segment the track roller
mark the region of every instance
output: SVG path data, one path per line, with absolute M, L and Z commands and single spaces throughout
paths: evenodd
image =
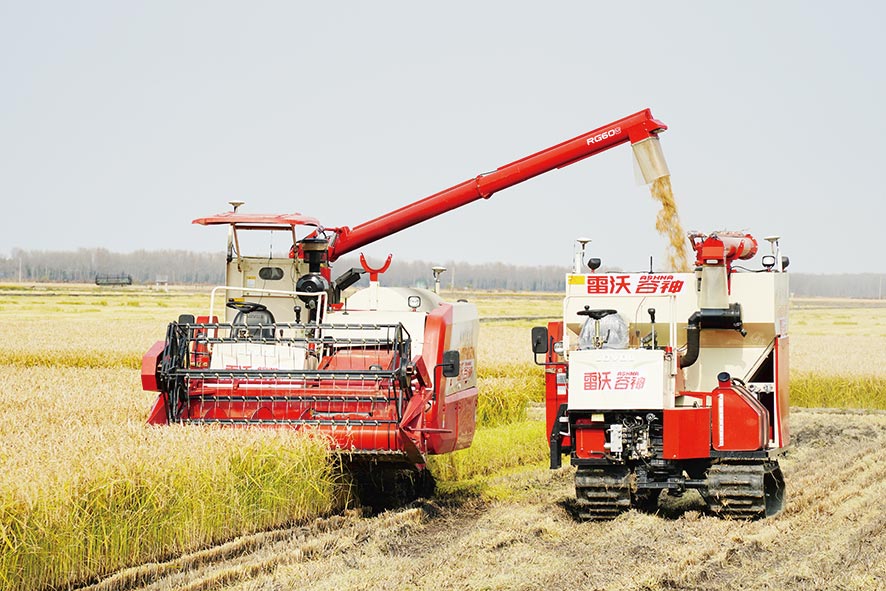
M 580 518 L 588 520 L 607 520 L 612 519 L 631 508 L 631 491 L 630 472 L 627 467 L 619 466 L 602 467 L 596 466 L 580 466 L 577 470 L 575 476 L 575 482 L 577 502 Z
M 702 495 L 713 512 L 718 515 L 731 518 L 751 520 L 776 515 L 784 506 L 785 484 L 783 475 L 777 461 L 753 462 L 737 462 L 725 461 L 711 466 L 706 473 L 707 488 L 702 490 Z

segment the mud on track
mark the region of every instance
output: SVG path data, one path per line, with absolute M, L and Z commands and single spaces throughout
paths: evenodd
M 571 517 L 572 472 L 569 467 L 555 472 L 537 468 L 495 479 L 496 490 L 508 491 L 500 501 L 477 497 L 439 498 L 369 518 L 355 512 L 318 521 L 314 524 L 254 535 L 162 564 L 148 564 L 116 574 L 88 589 L 188 590 L 207 589 L 244 590 L 311 589 L 712 589 L 886 589 L 886 413 L 793 410 L 794 449 L 783 463 L 789 494 L 785 510 L 775 518 L 750 523 L 721 520 L 704 514 L 701 500 L 692 493 L 678 499 L 664 498 L 657 515 L 630 512 L 609 523 L 579 523 Z

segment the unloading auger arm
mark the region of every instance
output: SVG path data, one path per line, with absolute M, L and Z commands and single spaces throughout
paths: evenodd
M 337 237 L 328 250 L 328 261 L 332 262 L 342 255 L 424 221 L 482 198 L 489 198 L 492 194 L 552 170 L 563 167 L 629 141 L 632 145 L 646 183 L 668 174 L 656 135 L 667 129 L 667 125 L 653 118 L 650 108 L 636 113 L 488 172 L 351 228 L 343 227 L 336 229 Z

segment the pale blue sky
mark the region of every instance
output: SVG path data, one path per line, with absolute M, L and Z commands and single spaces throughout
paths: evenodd
M 685 229 L 746 229 L 758 235 L 781 234 L 794 271 L 886 272 L 881 243 L 886 197 L 883 178 L 886 130 L 886 40 L 883 5 L 873 2 L 367 2 L 0 2 L 0 254 L 14 249 L 69 249 L 98 246 L 117 251 L 170 248 L 220 250 L 225 232 L 191 225 L 191 219 L 225 210 L 229 199 L 247 200 L 246 211 L 311 213 L 330 226 L 354 224 L 646 107 L 671 128 L 661 136 Z M 570 264 L 573 237 L 590 235 L 594 252 L 610 265 L 643 269 L 650 254 L 660 257 L 665 243 L 654 231 L 655 203 L 634 180 L 629 147 L 623 146 L 453 212 L 363 249 L 369 255 L 408 259 Z

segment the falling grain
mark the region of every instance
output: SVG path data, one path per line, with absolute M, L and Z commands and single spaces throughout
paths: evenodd
M 687 238 L 679 219 L 669 176 L 664 176 L 655 180 L 651 185 L 650 190 L 653 198 L 660 202 L 662 208 L 656 219 L 656 228 L 660 234 L 668 239 L 669 243 L 667 254 L 667 261 L 668 269 L 678 272 L 687 272 L 691 270 L 686 248 Z

